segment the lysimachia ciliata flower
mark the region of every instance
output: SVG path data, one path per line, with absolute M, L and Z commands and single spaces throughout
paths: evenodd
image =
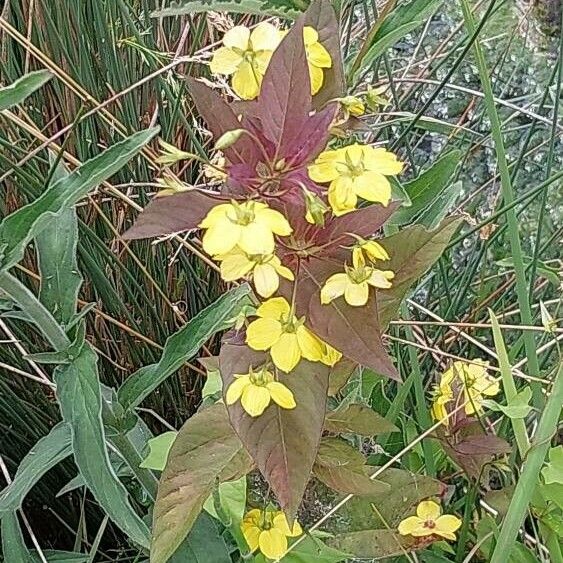
M 433 501 L 429 500 L 420 502 L 416 510 L 416 516 L 410 516 L 400 522 L 398 530 L 401 535 L 410 535 L 416 537 L 420 537 L 436 535 L 452 541 L 456 539 L 455 532 L 461 527 L 462 521 L 457 517 L 453 515 L 441 515 L 441 510 L 440 505 Z

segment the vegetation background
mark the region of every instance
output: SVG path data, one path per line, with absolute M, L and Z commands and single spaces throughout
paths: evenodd
M 551 336 L 541 329 L 540 300 L 556 319 L 561 317 L 561 277 L 563 128 L 561 107 L 562 41 L 557 3 L 476 0 L 469 3 L 478 21 L 484 21 L 477 37 L 485 53 L 503 134 L 516 205 L 517 231 L 507 223 L 496 154 L 477 66 L 463 22 L 460 2 L 415 2 L 405 21 L 364 71 L 358 92 L 367 84 L 389 85 L 389 105 L 368 119 L 370 139 L 385 140 L 408 164 L 406 179 L 414 178 L 449 153 L 442 163 L 449 171 L 442 196 L 452 211 L 464 213 L 470 226 L 457 238 L 404 307 L 402 317 L 393 323 L 387 340 L 405 384 L 385 383 L 374 374 L 350 384 L 346 394 L 358 394 L 402 429 L 385 442 L 362 444 L 366 452 L 396 454 L 430 425 L 427 396 L 439 372 L 455 357 L 494 359 L 495 353 L 487 308 L 492 308 L 502 324 L 510 361 L 531 377 L 548 373 L 558 361 L 561 332 Z M 42 194 L 50 178 L 49 145 L 70 167 L 88 160 L 125 135 L 158 123 L 163 139 L 187 151 L 205 153 L 211 142 L 190 102 L 183 76 L 205 74 L 209 51 L 233 21 L 251 23 L 252 17 L 211 11 L 171 17 L 150 17 L 163 6 L 158 0 L 5 0 L 0 19 L 0 82 L 4 87 L 31 70 L 49 68 L 56 77 L 17 108 L 0 111 L 0 218 Z M 158 168 L 154 143 L 79 204 L 78 266 L 84 278 L 79 303 L 93 303 L 86 317 L 88 340 L 98 352 L 100 379 L 109 386 L 118 386 L 136 369 L 158 361 L 165 340 L 226 290 L 216 273 L 191 250 L 189 241 L 136 242 L 128 245 L 119 238 L 157 189 Z M 43 349 L 38 333 L 15 315 L 0 315 L 0 457 L 5 473 L 12 476 L 24 456 L 60 419 L 59 408 L 39 369 L 50 380 L 51 366 L 31 364 L 24 356 Z M 77 474 L 73 461 L 67 460 L 48 472 L 30 492 L 23 507 L 29 526 L 44 548 L 89 552 L 93 561 L 138 561 L 140 557 L 82 486 L 58 497 L 57 493 Z M 155 433 L 180 426 L 199 407 L 205 372 L 196 361 L 183 366 L 144 401 L 138 412 Z M 388 9 L 409 2 L 342 0 L 344 58 L 351 58 Z M 414 445 L 405 456 L 405 466 L 416 472 L 436 475 L 446 462 L 430 441 Z M 38 263 L 29 249 L 16 274 L 31 290 L 38 291 Z M 333 499 L 312 492 L 301 519 L 310 523 L 327 511 Z M 174 171 L 191 184 L 201 180 L 201 167 L 195 162 Z M 515 288 L 515 268 L 525 271 L 526 291 Z M 300 8 L 301 0 L 272 0 L 272 5 Z M 205 345 L 203 355 L 212 355 L 217 345 L 217 336 Z M 521 320 L 522 303 L 530 307 L 531 319 Z M 521 241 L 523 257 L 514 254 L 514 237 Z M 0 311 L 11 309 L 0 293 Z M 524 351 L 527 337 L 535 352 Z

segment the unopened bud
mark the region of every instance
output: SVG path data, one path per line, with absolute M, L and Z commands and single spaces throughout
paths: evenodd
M 353 96 L 347 96 L 339 99 L 343 108 L 351 115 L 357 117 L 362 116 L 365 112 L 365 106 L 361 99 L 357 97 Z
M 226 132 L 220 136 L 216 143 L 214 148 L 217 150 L 223 150 L 231 146 L 245 133 L 245 129 L 234 129 Z
M 306 219 L 309 223 L 321 226 L 324 226 L 325 222 L 324 215 L 328 212 L 328 207 L 322 199 L 307 189 L 304 188 L 306 208 Z
M 390 104 L 387 99 L 383 94 L 386 89 L 386 85 L 378 88 L 373 89 L 369 86 L 365 97 L 368 108 L 372 111 L 377 111 L 379 107 L 385 107 Z
M 166 175 L 161 178 L 157 178 L 157 182 L 162 188 L 156 195 L 156 197 L 161 197 L 175 194 L 181 192 L 187 191 L 191 189 L 189 186 L 170 176 Z
M 158 163 L 167 165 L 174 164 L 179 161 L 188 159 L 196 157 L 192 153 L 186 152 L 179 149 L 173 145 L 166 142 L 159 138 L 159 143 L 162 148 L 160 155 L 154 160 Z
M 550 333 L 554 333 L 557 326 L 557 322 L 552 316 L 542 301 L 540 301 L 541 322 L 546 332 Z

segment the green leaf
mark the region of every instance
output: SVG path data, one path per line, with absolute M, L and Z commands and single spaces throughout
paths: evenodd
M 341 534 L 327 541 L 329 545 L 343 551 L 353 554 L 354 557 L 365 559 L 393 557 L 399 556 L 407 552 L 412 551 L 416 543 L 415 537 L 407 536 L 401 536 L 396 531 L 389 529 L 373 529 Z
M 52 73 L 45 70 L 34 71 L 23 76 L 10 85 L 0 89 L 0 111 L 7 109 L 12 106 L 19 104 L 26 98 L 41 87 L 53 77 Z
M 292 2 L 284 0 L 178 0 L 170 2 L 168 6 L 151 13 L 151 17 L 155 18 L 169 16 L 174 16 L 199 13 L 206 13 L 211 10 L 219 12 L 225 12 L 245 14 L 253 14 L 263 16 L 272 16 L 293 19 L 299 15 L 300 11 L 298 7 L 294 6 Z
M 63 418 L 72 428 L 72 445 L 76 464 L 86 484 L 100 505 L 115 524 L 125 532 L 131 540 L 145 547 L 149 546 L 149 530 L 130 505 L 127 491 L 120 481 L 111 465 L 106 447 L 105 430 L 102 421 L 102 398 L 96 363 L 98 358 L 88 344 L 72 363 L 56 368 L 54 375 L 57 386 L 57 394 Z
M 460 160 L 461 151 L 455 150 L 448 153 L 435 162 L 430 168 L 419 175 L 416 179 L 404 184 L 403 188 L 411 200 L 411 206 L 399 208 L 393 215 L 390 220 L 389 224 L 403 225 L 412 223 L 418 215 L 424 211 L 441 196 L 448 185 L 453 174 Z
M 417 27 L 423 23 L 422 21 L 414 21 L 402 25 L 394 29 L 383 35 L 378 33 L 371 46 L 363 58 L 360 66 L 354 74 L 353 79 L 357 78 L 375 62 L 377 58 L 384 54 L 386 50 L 390 48 L 396 43 L 403 38 Z
M 82 277 L 79 272 L 76 256 L 76 251 L 78 239 L 78 222 L 75 208 L 71 207 L 64 209 L 45 225 L 35 238 L 35 243 L 41 280 L 39 299 L 52 314 L 57 321 L 64 326 L 69 325 L 75 314 L 78 294 L 82 281 Z M 51 184 L 68 177 L 68 173 L 61 164 L 56 170 Z
M 311 535 L 299 543 L 297 547 L 293 549 L 285 556 L 280 561 L 280 563 L 337 563 L 348 560 L 349 554 L 343 552 L 327 545 L 318 538 Z
M 397 432 L 398 428 L 368 406 L 360 404 L 349 404 L 344 407 L 327 413 L 325 421 L 325 430 L 334 433 L 350 433 L 359 434 L 363 436 L 373 436 L 383 433 Z
M 3 517 L 1 524 L 1 532 L 3 556 L 5 562 L 32 563 L 33 561 L 31 554 L 27 548 L 23 538 L 21 530 L 16 512 L 10 512 Z
M 461 194 L 462 193 L 463 185 L 461 181 L 457 181 L 446 187 L 442 193 L 418 216 L 416 223 L 425 226 L 428 230 L 432 230 L 438 227 L 450 211 Z
M 298 405 L 292 409 L 283 409 L 272 401 L 260 417 L 252 417 L 245 412 L 239 401 L 228 407 L 229 416 L 233 427 L 264 477 L 267 481 L 289 520 L 293 520 L 304 493 L 320 442 L 326 408 L 329 368 L 323 365 L 302 360 L 290 374 L 277 373 L 277 379 L 292 391 Z M 256 367 L 265 364 L 266 355 L 252 350 L 236 341 L 236 336 L 230 342 L 227 335 L 223 342 L 220 355 L 220 369 L 223 380 L 223 395 L 234 380 L 234 374 L 247 374 L 251 366 Z
M 173 555 L 168 559 L 169 563 L 231 563 L 231 559 L 225 541 L 219 531 L 215 522 L 210 516 L 205 513 L 200 513 L 188 535 Z
M 182 328 L 167 339 L 162 355 L 158 363 L 145 366 L 130 376 L 118 390 L 118 397 L 121 404 L 126 408 L 132 408 L 138 405 L 153 391 L 188 360 L 195 355 L 204 343 L 217 332 L 223 329 L 229 319 L 236 316 L 238 312 L 246 303 L 245 297 L 250 292 L 248 284 L 244 284 L 223 295 L 213 303 L 199 313 Z
M 323 438 L 313 468 L 313 472 L 317 478 L 330 488 L 346 494 L 365 495 L 372 495 L 381 493 L 390 490 L 389 484 L 370 478 L 368 474 L 364 456 L 344 440 L 337 438 Z
M 21 507 L 24 498 L 33 487 L 45 473 L 72 453 L 71 440 L 71 431 L 69 425 L 65 423 L 58 423 L 47 435 L 40 439 L 19 464 L 17 471 L 11 484 L 0 493 L 0 517 L 6 512 L 10 513 Z
M 407 227 L 395 234 L 382 240 L 382 244 L 389 253 L 391 259 L 386 264 L 386 268 L 395 272 L 392 288 L 378 291 L 377 300 L 381 330 L 385 330 L 391 320 L 395 317 L 403 299 L 415 281 L 423 275 L 434 263 L 439 258 L 463 219 L 454 217 L 446 220 L 435 230 L 427 231 L 424 227 L 416 225 Z
M 88 563 L 90 560 L 90 556 L 86 554 L 75 552 L 52 550 L 42 550 L 48 563 Z M 35 563 L 39 563 L 43 561 L 36 552 L 32 552 L 33 562 Z
M 548 485 L 554 483 L 563 484 L 563 446 L 558 446 L 549 450 L 549 462 L 542 470 L 542 474 L 544 478 L 544 482 Z
M 36 200 L 5 217 L 0 224 L 0 269 L 4 270 L 11 267 L 21 260 L 25 248 L 29 241 L 51 222 L 56 221 L 56 215 L 62 210 L 71 207 L 91 190 L 116 173 L 145 145 L 157 134 L 159 128 L 153 128 L 148 130 L 136 133 L 107 149 L 46 189 Z
M 246 507 L 247 487 L 247 482 L 246 475 L 237 480 L 225 482 L 218 485 L 217 492 L 210 495 L 205 502 L 203 507 L 210 515 L 219 520 L 222 520 L 215 507 L 213 495 L 217 494 L 222 511 L 231 521 L 231 523 L 237 523 L 241 521 L 244 515 Z
M 526 417 L 531 412 L 532 408 L 529 404 L 532 397 L 532 393 L 531 388 L 527 386 L 521 391 L 511 398 L 510 402 L 506 407 L 493 400 L 483 400 L 482 405 L 494 411 L 502 412 L 508 417 L 512 419 L 521 419 Z
M 539 275 L 543 277 L 556 287 L 560 287 L 560 278 L 558 269 L 549 266 L 540 260 L 538 259 L 536 269 Z M 514 268 L 514 261 L 512 257 L 509 257 L 496 261 L 496 265 L 513 270 Z M 523 259 L 524 266 L 528 267 L 532 264 L 534 260 L 526 255 Z
M 140 467 L 155 470 L 162 471 L 166 464 L 171 447 L 177 435 L 177 431 L 169 431 L 148 440 L 149 453 L 140 465 Z
M 153 533 L 151 549 L 151 563 L 165 563 L 173 555 L 189 532 L 201 511 L 205 501 L 212 492 L 216 483 L 240 478 L 249 472 L 252 465 L 249 457 L 230 425 L 224 405 L 219 403 L 197 413 L 182 426 L 169 454 L 168 461 L 161 477 L 153 515 Z

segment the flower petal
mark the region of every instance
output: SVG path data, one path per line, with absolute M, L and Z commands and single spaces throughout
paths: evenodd
M 231 49 L 227 47 L 221 47 L 214 52 L 213 57 L 210 63 L 210 71 L 215 74 L 220 74 L 229 75 L 234 73 L 243 60 L 242 56 Z
M 222 218 L 211 227 L 207 229 L 202 239 L 202 245 L 204 250 L 211 255 L 225 254 L 232 250 L 237 244 L 241 235 L 241 226 L 233 223 L 226 218 Z
M 387 289 L 393 286 L 390 280 L 394 278 L 394 273 L 390 271 L 383 271 L 376 269 L 374 269 L 369 279 L 368 278 L 368 283 L 374 287 L 383 289 Z
M 250 416 L 255 417 L 260 416 L 268 406 L 270 403 L 271 398 L 270 393 L 266 387 L 258 385 L 250 384 L 243 391 L 241 400 L 241 404 L 243 408 Z
M 262 297 L 267 298 L 272 296 L 279 288 L 279 277 L 275 268 L 270 264 L 263 264 L 255 266 L 253 273 L 253 280 L 257 293 Z
M 297 537 L 303 534 L 303 531 L 301 526 L 297 520 L 294 520 L 293 528 L 290 530 L 285 514 L 283 512 L 279 512 L 273 519 L 273 526 L 277 529 L 281 531 L 285 536 L 292 537 Z
M 220 260 L 220 266 L 221 278 L 226 281 L 232 281 L 240 279 L 249 273 L 252 269 L 254 265 L 254 262 L 250 260 L 244 252 L 238 252 L 236 250 L 225 255 L 221 255 L 215 259 Z
M 292 391 L 286 386 L 279 382 L 275 381 L 267 384 L 267 388 L 270 393 L 272 400 L 281 407 L 285 409 L 292 409 L 296 407 L 296 403 Z
M 418 504 L 416 511 L 418 517 L 423 520 L 431 520 L 436 521 L 440 516 L 441 510 L 440 505 L 433 501 L 429 500 L 427 501 L 423 501 Z
M 322 288 L 320 294 L 321 303 L 326 304 L 343 295 L 349 282 L 348 274 L 342 273 L 338 273 L 329 277 Z
M 243 376 L 235 378 L 228 388 L 226 394 L 225 399 L 226 405 L 231 405 L 238 401 L 246 387 L 251 384 L 249 375 L 243 375 Z
M 246 342 L 253 350 L 266 350 L 272 347 L 280 338 L 282 334 L 282 329 L 281 324 L 277 320 L 270 318 L 259 318 L 250 323 L 246 332 Z
M 369 296 L 369 286 L 367 282 L 363 282 L 359 284 L 353 283 L 349 283 L 346 287 L 344 296 L 346 301 L 349 305 L 358 307 L 363 306 L 367 303 Z
M 257 526 L 253 524 L 247 525 L 243 522 L 241 525 L 241 530 L 243 534 L 245 540 L 249 548 L 252 552 L 256 550 L 259 546 L 259 537 L 261 533 L 261 529 Z
M 232 87 L 235 93 L 243 100 L 251 100 L 257 97 L 260 91 L 260 87 L 262 79 L 262 75 L 258 71 L 250 62 L 243 60 L 233 75 L 232 83 Z
M 241 234 L 238 243 L 241 249 L 249 254 L 272 254 L 275 248 L 275 243 L 272 231 L 267 225 L 261 222 L 253 222 L 241 228 Z
M 301 359 L 301 352 L 296 333 L 283 333 L 280 337 L 272 346 L 270 352 L 274 364 L 281 370 L 287 373 L 294 369 Z
M 420 533 L 426 529 L 423 526 L 424 522 L 419 517 L 415 516 L 410 516 L 403 520 L 399 523 L 398 530 L 401 535 L 425 535 Z
M 294 231 L 285 217 L 279 212 L 275 210 L 267 208 L 258 210 L 255 213 L 255 220 L 257 223 L 265 225 L 270 230 L 274 233 L 280 236 L 288 236 Z
M 309 70 L 311 90 L 311 94 L 314 95 L 321 89 L 324 79 L 324 74 L 322 68 L 321 68 L 310 63 L 308 65 Z
M 332 60 L 330 55 L 326 48 L 319 42 L 316 42 L 310 45 L 307 45 L 307 59 L 310 64 L 316 67 L 323 68 L 330 68 L 332 65 Z
M 290 311 L 290 306 L 286 299 L 282 297 L 275 297 L 277 298 L 272 298 L 262 303 L 257 309 L 256 313 L 259 317 L 268 318 L 279 320 L 282 316 L 287 317 Z
M 449 537 L 445 535 L 445 534 L 449 534 L 455 537 L 452 538 L 450 537 L 447 539 L 456 539 L 454 533 L 461 527 L 462 523 L 461 519 L 453 515 L 442 515 L 435 521 L 436 527 L 434 528 L 434 532 L 445 537 Z
M 210 209 L 205 218 L 201 222 L 198 226 L 201 228 L 206 229 L 211 227 L 218 221 L 226 217 L 232 209 L 232 204 L 219 204 Z
M 364 152 L 364 165 L 367 170 L 375 171 L 381 174 L 388 175 L 398 175 L 403 169 L 403 163 L 397 160 L 396 155 L 381 147 L 373 148 L 375 147 L 366 146 Z
M 252 50 L 256 52 L 257 51 L 267 50 L 272 51 L 278 47 L 280 40 L 278 29 L 270 23 L 266 22 L 260 22 L 250 34 L 250 39 Z
M 250 29 L 244 26 L 235 26 L 226 32 L 223 38 L 223 45 L 227 47 L 240 49 L 244 51 L 248 49 L 249 43 L 250 33 Z
M 274 559 L 278 559 L 286 553 L 287 549 L 287 540 L 285 535 L 279 530 L 275 528 L 268 530 L 262 531 L 259 538 L 259 546 L 260 550 L 267 558 Z
M 309 166 L 308 169 L 309 176 L 313 181 L 321 183 L 329 182 L 335 179 L 340 175 L 335 165 L 339 157 L 339 150 L 329 150 L 323 152 L 318 156 L 313 165 Z
M 305 26 L 303 29 L 303 37 L 305 46 L 308 47 L 312 45 L 318 41 L 319 37 L 317 30 L 310 26 Z
M 377 172 L 367 171 L 354 179 L 354 190 L 357 195 L 370 202 L 379 202 L 386 206 L 389 202 L 391 198 L 391 186 L 389 180 L 383 175 Z
M 300 347 L 302 356 L 311 361 L 320 361 L 323 356 L 324 350 L 322 341 L 311 331 L 303 325 L 302 325 L 297 328 L 296 334 L 299 346 Z

